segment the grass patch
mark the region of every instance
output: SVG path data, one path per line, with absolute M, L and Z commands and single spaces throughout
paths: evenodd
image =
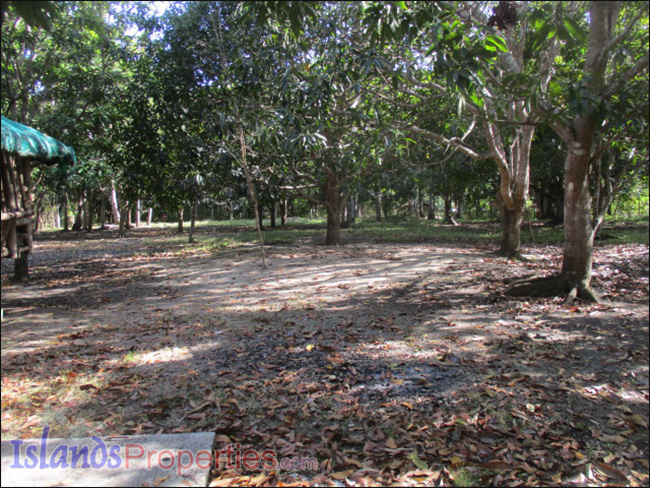
M 473 471 L 466 468 L 460 468 L 457 470 L 450 470 L 450 476 L 453 480 L 453 487 L 468 487 L 477 486 L 479 479 L 478 475 Z
M 446 225 L 431 221 L 415 219 L 409 220 L 398 220 L 390 219 L 383 222 L 368 220 L 362 221 L 356 224 L 350 229 L 346 229 L 343 234 L 344 238 L 353 238 L 360 239 L 364 237 L 370 242 L 383 243 L 398 243 L 432 241 L 456 241 L 470 239 L 498 239 L 500 230 L 498 223 L 484 223 L 458 226 Z
M 457 226 L 443 224 L 439 222 L 420 219 L 402 219 L 392 218 L 379 222 L 373 219 L 359 220 L 350 228 L 342 229 L 342 237 L 343 243 L 361 242 L 390 244 L 430 242 L 442 242 L 457 243 L 465 241 L 490 241 L 497 246 L 501 235 L 501 228 L 499 222 L 489 221 L 463 221 Z M 183 247 L 178 250 L 180 254 L 199 252 L 219 252 L 235 250 L 240 247 L 257 244 L 258 238 L 255 220 L 214 221 L 209 220 L 197 222 L 196 244 L 188 245 L 186 233 L 172 237 L 172 244 Z M 295 244 L 299 242 L 311 244 L 324 244 L 326 225 L 324 219 L 290 218 L 286 225 L 272 228 L 265 222 L 263 237 L 266 245 Z M 606 222 L 603 230 L 606 234 L 606 238 L 598 242 L 610 244 L 649 244 L 648 221 L 641 218 L 631 220 Z M 521 244 L 561 244 L 564 239 L 564 228 L 560 225 L 555 226 L 539 222 L 524 222 L 521 231 Z M 175 224 L 154 224 L 158 227 L 176 228 Z
M 128 351 L 121 360 L 125 363 L 128 363 L 135 362 L 139 360 L 139 353 L 135 351 Z

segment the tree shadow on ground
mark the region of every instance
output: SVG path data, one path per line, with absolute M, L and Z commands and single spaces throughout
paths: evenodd
M 609 477 L 647 471 L 648 318 L 603 307 L 565 308 L 547 301 L 525 302 L 500 299 L 488 290 L 489 281 L 477 284 L 475 272 L 487 272 L 494 264 L 486 254 L 449 248 L 405 253 L 397 246 L 318 250 L 304 248 L 279 248 L 274 262 L 279 271 L 271 275 L 248 263 L 255 258 L 245 252 L 228 261 L 216 257 L 175 259 L 157 255 L 134 260 L 125 255 L 96 267 L 81 261 L 74 265 L 81 281 L 75 283 L 65 268 L 39 277 L 34 284 L 15 287 L 3 303 L 11 312 L 3 325 L 3 412 L 13 435 L 34 436 L 43 423 L 55 423 L 53 435 L 66 436 L 75 425 L 109 434 L 209 431 L 220 433 L 220 441 L 276 451 L 284 456 L 316 457 L 324 474 L 370 471 L 374 480 L 403 475 L 424 466 L 434 472 L 464 468 L 476 470 L 484 482 L 552 482 L 557 472 L 570 477 L 593 461 L 610 465 Z M 463 260 L 468 252 L 477 264 L 470 271 Z M 383 286 L 387 274 L 397 278 L 391 286 Z

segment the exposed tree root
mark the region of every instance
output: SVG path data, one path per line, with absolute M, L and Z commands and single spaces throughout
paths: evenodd
M 565 303 L 569 304 L 579 299 L 592 303 L 596 303 L 600 301 L 597 295 L 590 287 L 579 284 L 572 284 L 562 274 L 549 277 L 526 279 L 515 282 L 504 292 L 507 296 L 518 297 L 545 297 L 566 296 Z
M 444 223 L 450 225 L 457 226 L 459 225 L 452 216 L 448 214 L 448 215 L 445 216 Z
M 525 262 L 529 261 L 529 259 L 523 256 L 520 249 L 513 251 L 508 251 L 503 249 L 499 249 L 496 253 L 498 256 L 507 258 L 507 259 Z

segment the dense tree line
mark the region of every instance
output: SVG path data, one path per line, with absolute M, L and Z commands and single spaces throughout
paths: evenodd
M 327 221 L 326 243 L 335 245 L 360 210 L 379 220 L 396 213 L 454 223 L 462 214 L 499 216 L 502 225 L 501 254 L 520 258 L 520 233 L 526 210 L 532 201 L 539 218 L 565 225 L 564 269 L 554 279 L 520 285 L 513 293 L 563 293 L 595 300 L 590 284 L 593 238 L 616 198 L 648 187 L 648 7 L 646 2 L 385 2 L 176 2 L 161 16 L 147 2 L 44 2 L 44 10 L 36 13 L 3 3 L 2 46 L 2 114 L 36 127 L 74 146 L 81 159 L 76 168 L 45 168 L 35 175 L 40 222 L 62 213 L 61 227 L 92 230 L 94 221 L 119 223 L 121 232 L 154 209 L 159 218 L 178 218 L 180 231 L 189 209 L 190 239 L 198 213 L 222 216 L 256 216 L 261 233 L 264 215 L 285 222 L 290 209 L 305 213 L 320 207 Z

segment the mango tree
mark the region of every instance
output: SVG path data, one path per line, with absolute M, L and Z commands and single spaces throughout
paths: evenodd
M 565 239 L 562 268 L 558 276 L 518 284 L 509 291 L 514 295 L 528 294 L 542 295 L 566 293 L 569 301 L 578 298 L 596 302 L 598 298 L 591 286 L 594 235 L 602 221 L 603 208 L 598 209 L 595 221 L 592 212 L 592 188 L 601 181 L 596 181 L 604 152 L 614 147 L 617 142 L 633 131 L 635 123 L 647 124 L 648 118 L 647 94 L 648 90 L 648 4 L 643 2 L 591 2 L 586 10 L 576 7 L 577 16 L 572 20 L 567 16 L 563 25 L 585 39 L 579 46 L 564 46 L 563 57 L 555 60 L 558 65 L 565 59 L 570 60 L 573 70 L 558 70 L 548 93 L 539 93 L 535 108 L 562 140 L 568 150 L 564 165 L 564 229 Z M 638 101 L 633 99 L 634 94 L 643 94 Z M 574 74 L 575 66 L 582 66 L 578 74 Z

